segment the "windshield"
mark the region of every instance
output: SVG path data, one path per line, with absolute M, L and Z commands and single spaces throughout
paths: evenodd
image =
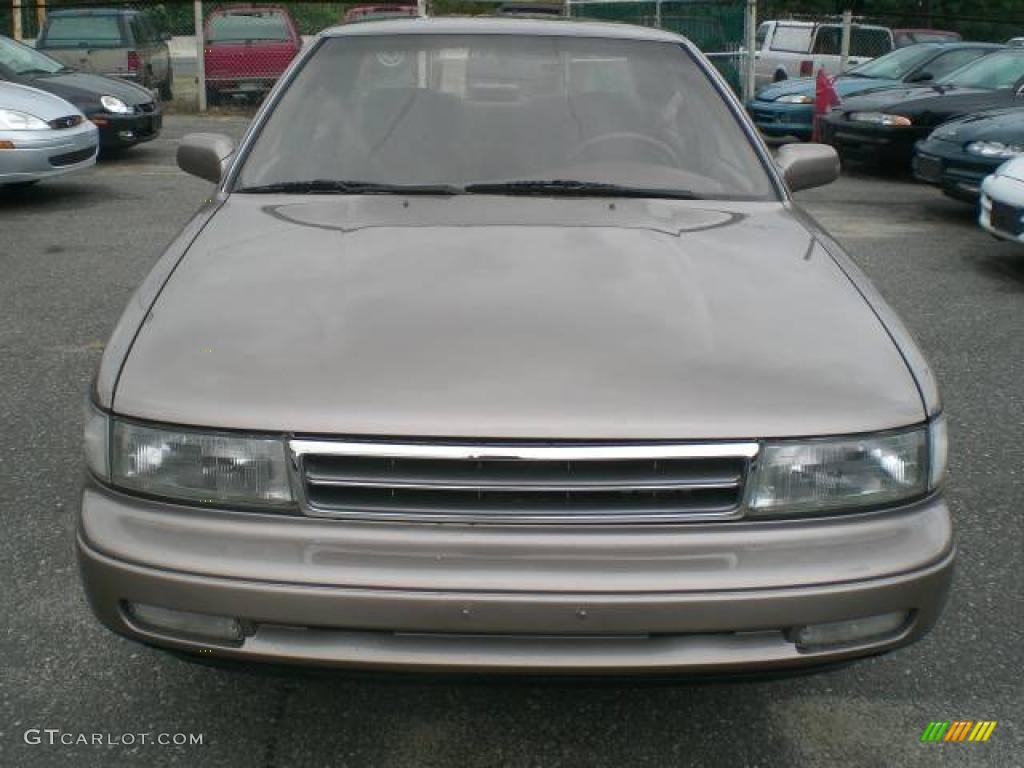
M 277 41 L 290 41 L 290 32 L 287 21 L 282 13 L 273 11 L 254 12 L 236 12 L 213 15 L 207 33 L 207 42 L 238 42 L 258 40 Z
M 0 37 L 0 66 L 8 70 L 14 75 L 37 74 L 52 74 L 66 69 L 65 65 L 27 46 L 7 38 Z
M 851 70 L 850 74 L 868 78 L 881 79 L 902 80 L 921 64 L 935 55 L 936 48 L 932 46 L 914 46 L 893 51 L 878 58 L 861 65 Z
M 54 15 L 49 18 L 44 34 L 39 43 L 40 47 L 62 48 L 67 47 L 119 47 L 124 44 L 119 19 L 116 15 L 76 15 L 62 16 Z
M 777 199 L 777 193 L 748 136 L 702 69 L 676 44 L 601 39 L 491 35 L 416 35 L 355 36 L 324 39 L 270 114 L 244 164 L 236 188 L 312 180 L 357 180 L 364 184 L 469 186 L 505 181 L 549 181 L 609 184 L 714 198 Z
M 955 71 L 937 81 L 938 83 L 954 85 L 967 88 L 994 89 L 1012 88 L 1024 77 L 1024 51 L 1007 51 L 987 56 Z

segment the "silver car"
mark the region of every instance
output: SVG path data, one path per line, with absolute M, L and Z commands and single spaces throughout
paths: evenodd
M 790 191 L 827 183 L 839 174 L 835 150 L 814 144 L 783 147 L 774 159 L 724 82 L 692 44 L 668 32 L 611 24 L 495 18 L 395 20 L 348 25 L 322 33 L 283 76 L 237 148 L 223 135 L 192 135 L 178 148 L 180 166 L 218 187 L 139 287 L 105 350 L 86 412 L 87 477 L 78 522 L 78 560 L 92 609 L 109 628 L 136 640 L 206 658 L 372 668 L 549 674 L 734 672 L 820 665 L 894 649 L 922 637 L 940 616 L 955 558 L 951 516 L 941 493 L 946 451 L 945 423 L 933 375 L 906 329 L 843 250 L 793 202 Z
M 98 148 L 98 130 L 74 105 L 59 97 L 31 87 L 0 81 L 0 185 L 30 184 L 42 179 L 87 168 L 95 164 Z

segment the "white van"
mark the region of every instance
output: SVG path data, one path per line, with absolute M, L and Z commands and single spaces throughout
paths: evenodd
M 766 21 L 759 26 L 756 33 L 755 73 L 758 86 L 791 78 L 813 76 L 822 68 L 830 75 L 839 73 L 841 57 L 843 27 L 841 23 L 820 23 L 804 21 Z M 891 29 L 881 26 L 854 24 L 852 28 L 848 65 L 852 67 L 889 52 L 895 47 Z

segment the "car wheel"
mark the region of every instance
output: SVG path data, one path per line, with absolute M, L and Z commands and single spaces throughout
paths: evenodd
M 221 96 L 219 92 L 211 87 L 207 86 L 206 90 L 207 102 L 207 106 L 216 106 L 220 104 L 221 100 Z
M 781 82 L 789 78 L 787 74 L 784 70 L 779 70 L 774 74 L 773 81 L 775 83 Z
M 166 77 L 159 89 L 160 98 L 164 101 L 169 101 L 173 99 L 173 72 L 169 67 Z

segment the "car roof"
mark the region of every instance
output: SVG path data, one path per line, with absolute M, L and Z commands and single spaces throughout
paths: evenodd
M 826 27 L 841 27 L 843 24 L 841 20 L 829 21 L 811 21 L 791 19 L 780 19 L 762 22 L 765 23 L 773 23 L 779 26 L 798 27 L 803 28 Z M 852 26 L 861 29 L 869 29 L 890 31 L 888 27 L 872 24 L 866 24 L 858 22 L 853 22 Z
M 363 22 L 357 25 L 342 25 L 329 28 L 320 33 L 323 37 L 333 37 L 417 34 L 482 34 L 561 37 L 580 37 L 678 43 L 685 39 L 673 33 L 651 28 L 611 22 L 581 21 L 569 18 L 559 19 L 541 19 L 493 16 L 489 17 L 438 17 L 434 18 L 416 17 Z

